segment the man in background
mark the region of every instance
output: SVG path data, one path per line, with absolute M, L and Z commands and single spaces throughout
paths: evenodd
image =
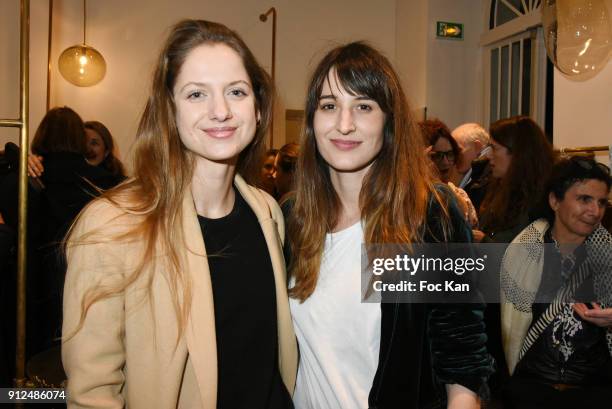
M 453 178 L 456 185 L 466 191 L 477 211 L 486 191 L 486 186 L 489 174 L 489 170 L 487 154 L 490 149 L 489 145 L 490 137 L 488 133 L 483 127 L 476 123 L 467 123 L 459 126 L 450 133 L 461 149 L 459 157 L 455 166 L 456 170 L 456 174 Z

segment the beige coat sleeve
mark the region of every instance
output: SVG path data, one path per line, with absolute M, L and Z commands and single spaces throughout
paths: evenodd
M 91 306 L 80 329 L 76 332 L 81 317 L 83 301 L 92 289 L 113 289 L 124 277 L 122 246 L 112 241 L 106 235 L 103 242 L 99 236 L 87 237 L 83 235 L 104 228 L 104 232 L 112 222 L 113 207 L 107 202 L 93 202 L 81 216 L 74 229 L 67 247 L 67 270 L 64 290 L 63 307 L 62 361 L 67 377 L 68 408 L 124 408 L 124 400 L 122 393 L 125 378 L 124 373 L 125 355 L 123 335 L 125 322 L 123 294 L 106 297 Z

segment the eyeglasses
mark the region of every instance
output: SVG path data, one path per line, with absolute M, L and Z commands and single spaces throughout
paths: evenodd
M 586 170 L 592 170 L 595 166 L 599 168 L 607 174 L 611 175 L 610 168 L 604 164 L 596 161 L 578 156 L 572 156 L 570 159 L 572 162 L 577 164 Z
M 451 150 L 449 151 L 434 151 L 430 152 L 431 159 L 436 162 L 442 162 L 444 158 L 446 158 L 448 162 L 454 162 L 456 158 L 455 153 Z

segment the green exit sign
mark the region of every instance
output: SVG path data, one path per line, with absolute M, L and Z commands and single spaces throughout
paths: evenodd
M 438 38 L 463 39 L 463 24 L 458 23 L 444 22 L 438 21 L 437 24 L 437 36 Z

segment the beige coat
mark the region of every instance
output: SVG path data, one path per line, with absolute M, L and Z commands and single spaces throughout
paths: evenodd
M 142 243 L 100 239 L 111 237 L 137 222 L 141 216 L 125 213 L 105 200 L 97 200 L 86 208 L 75 227 L 72 238 L 82 238 L 81 243 L 70 242 L 67 250 L 68 268 L 65 284 L 62 359 L 68 379 L 68 408 L 118 408 L 127 407 L 131 409 L 216 408 L 217 384 L 217 356 L 212 288 L 203 240 L 191 194 L 183 199 L 183 229 L 187 246 L 182 255 L 184 270 L 192 286 L 193 300 L 184 334 L 178 339 L 178 325 L 165 271 L 160 267 L 143 275 L 119 295 L 108 297 L 92 305 L 86 317 L 83 328 L 70 338 L 80 318 L 82 300 L 90 287 L 113 286 L 136 264 L 142 251 Z M 284 227 L 282 213 L 272 198 L 261 191 L 246 184 L 240 176 L 236 176 L 235 185 L 258 218 L 270 253 L 275 279 L 278 328 L 280 374 L 289 392 L 293 394 L 297 368 L 297 347 L 290 316 L 286 286 L 286 273 L 282 250 Z M 89 238 L 82 234 L 97 230 L 102 231 L 101 236 Z M 152 300 L 142 297 L 148 285 L 151 289 Z

